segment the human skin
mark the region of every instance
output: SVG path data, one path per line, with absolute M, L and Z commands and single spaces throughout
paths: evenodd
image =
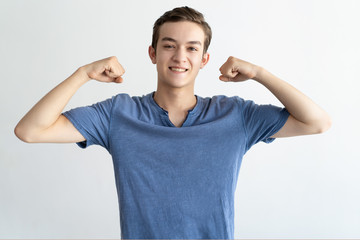
M 176 127 L 180 127 L 185 119 L 188 111 L 196 105 L 196 99 L 194 95 L 194 83 L 199 71 L 206 66 L 209 60 L 209 53 L 203 53 L 204 33 L 200 26 L 195 23 L 184 21 L 185 22 L 165 23 L 160 29 L 160 35 L 156 50 L 149 46 L 149 55 L 152 63 L 157 65 L 158 77 L 158 85 L 154 97 L 155 101 L 169 113 L 169 117 Z M 77 69 L 72 75 L 57 86 L 41 99 L 21 120 L 15 128 L 15 134 L 22 140 L 26 142 L 78 142 L 86 140 L 66 117 L 61 114 L 68 102 L 80 87 L 92 79 L 102 82 L 108 82 L 121 83 L 123 80 L 122 75 L 126 72 L 115 57 L 110 57 L 83 66 Z M 271 137 L 285 137 L 321 133 L 327 130 L 331 125 L 331 120 L 327 113 L 305 95 L 291 85 L 275 76 L 265 69 L 256 65 L 234 57 L 230 57 L 220 68 L 220 80 L 226 82 L 243 82 L 251 79 L 263 85 L 279 99 L 289 112 L 290 116 L 281 130 Z
M 180 22 L 168 22 L 163 24 L 160 29 L 159 39 L 156 46 L 156 50 L 150 46 L 149 49 L 149 55 L 153 64 L 156 64 L 158 75 L 158 83 L 154 98 L 158 105 L 167 110 L 170 120 L 175 126 L 180 127 L 186 118 L 188 111 L 194 107 L 196 103 L 196 99 L 194 95 L 194 88 L 195 80 L 200 70 L 205 67 L 209 59 L 209 54 L 203 52 L 205 35 L 203 30 L 198 24 L 186 21 Z

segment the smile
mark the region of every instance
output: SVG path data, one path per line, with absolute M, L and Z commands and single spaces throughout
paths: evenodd
M 185 72 L 189 70 L 184 68 L 183 68 L 169 67 L 170 70 L 177 72 Z

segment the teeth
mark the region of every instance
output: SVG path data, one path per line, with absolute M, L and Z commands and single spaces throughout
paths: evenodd
M 178 72 L 183 72 L 188 71 L 186 69 L 178 68 L 171 68 L 171 70 Z

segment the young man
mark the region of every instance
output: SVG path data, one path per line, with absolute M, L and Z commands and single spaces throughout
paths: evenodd
M 106 148 L 113 158 L 119 202 L 122 238 L 143 238 L 152 239 L 167 238 L 188 239 L 203 238 L 232 239 L 234 230 L 234 194 L 242 157 L 250 147 L 260 141 L 271 142 L 275 138 L 320 133 L 328 129 L 331 123 L 329 116 L 318 106 L 296 89 L 259 66 L 231 57 L 220 68 L 220 80 L 238 82 L 253 79 L 268 88 L 283 104 L 285 108 L 274 107 L 270 105 L 260 106 L 237 97 L 215 96 L 211 98 L 202 98 L 194 95 L 194 82 L 198 73 L 209 61 L 207 50 L 211 40 L 211 30 L 201 13 L 187 7 L 173 9 L 155 21 L 152 44 L 149 48 L 149 55 L 153 64 L 157 65 L 158 83 L 156 92 L 140 97 L 131 97 L 125 94 L 120 94 L 112 98 L 88 107 L 82 107 L 71 110 L 62 114 L 63 109 L 80 86 L 93 79 L 103 82 L 114 82 L 121 83 L 124 70 L 115 57 L 104 59 L 81 67 L 71 76 L 51 91 L 32 108 L 19 123 L 15 130 L 16 135 L 25 142 L 77 142 L 82 148 L 96 143 Z

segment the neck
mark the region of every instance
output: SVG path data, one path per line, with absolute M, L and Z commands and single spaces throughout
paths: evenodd
M 189 110 L 193 109 L 195 107 L 197 100 L 194 94 L 194 90 L 190 91 L 182 89 L 175 89 L 171 90 L 167 89 L 163 89 L 158 87 L 158 88 L 154 95 L 154 99 L 157 104 L 168 112 L 170 120 L 174 125 L 178 127 L 182 125 L 186 118 Z
M 170 111 L 187 111 L 193 109 L 196 104 L 196 98 L 193 91 L 174 90 L 172 91 L 167 90 L 159 88 L 158 88 L 154 95 L 154 99 L 158 105 L 169 112 Z

